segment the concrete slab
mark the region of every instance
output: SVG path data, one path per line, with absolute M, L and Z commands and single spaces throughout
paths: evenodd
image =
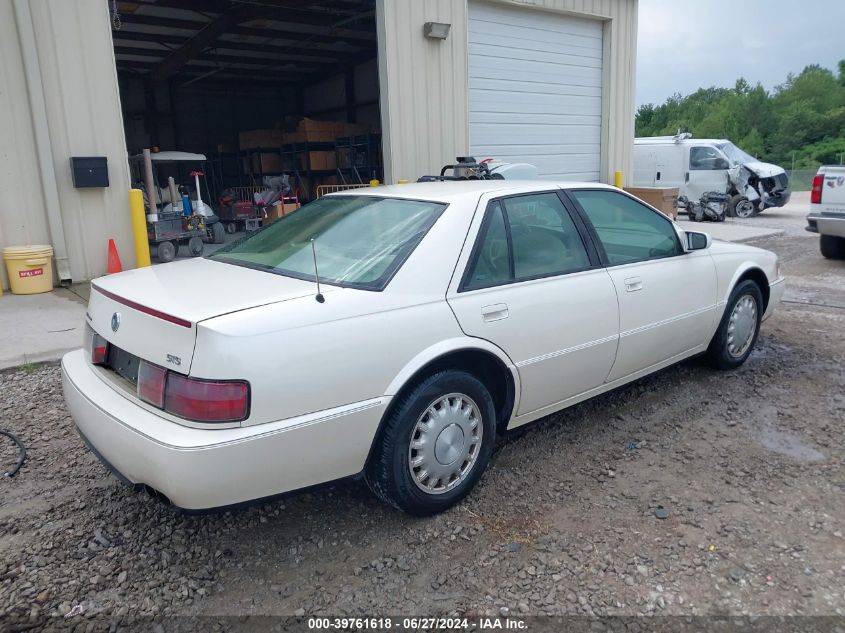
M 0 298 L 0 369 L 18 366 L 28 363 L 59 360 L 64 353 L 82 347 L 85 321 L 87 284 L 67 289 L 56 289 L 52 292 L 34 295 L 13 295 L 6 293 Z
M 783 234 L 783 229 L 760 226 L 751 226 L 747 224 L 742 224 L 729 220 L 722 222 L 692 222 L 678 218 L 677 223 L 685 230 L 702 232 L 710 234 L 713 239 L 735 242 L 743 242 L 760 238 Z

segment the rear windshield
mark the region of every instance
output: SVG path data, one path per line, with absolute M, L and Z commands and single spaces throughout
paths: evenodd
M 372 290 L 382 290 L 448 205 L 426 201 L 349 195 L 324 197 L 317 200 L 211 255 L 212 259 L 302 279 L 315 280 L 315 269 L 311 243 L 313 237 L 320 282 Z

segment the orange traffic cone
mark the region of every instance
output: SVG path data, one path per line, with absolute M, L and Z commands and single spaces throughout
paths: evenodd
M 107 274 L 122 272 L 122 265 L 115 243 L 113 239 L 109 239 L 108 248 L 108 253 Z

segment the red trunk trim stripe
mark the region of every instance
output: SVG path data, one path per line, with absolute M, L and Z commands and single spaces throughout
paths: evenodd
M 189 321 L 162 312 L 142 305 L 135 302 L 119 296 L 112 293 L 92 284 L 92 288 L 101 294 L 115 301 L 138 311 L 169 322 L 184 327 L 191 328 L 193 324 Z

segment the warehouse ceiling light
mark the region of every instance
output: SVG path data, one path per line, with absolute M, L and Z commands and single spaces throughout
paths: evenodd
M 429 38 L 445 40 L 449 35 L 451 24 L 447 23 L 431 22 L 426 22 L 424 25 L 424 35 Z

